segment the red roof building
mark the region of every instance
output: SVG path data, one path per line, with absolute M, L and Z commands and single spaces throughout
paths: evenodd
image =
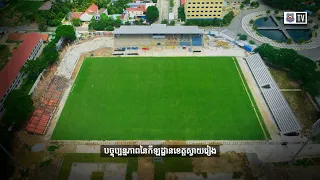
M 99 10 L 98 6 L 93 3 L 93 4 L 89 6 L 87 10 L 86 9 L 85 13 L 90 14 L 94 14 L 98 13 L 98 8 Z
M 180 4 L 183 5 L 185 4 L 186 0 L 180 0 Z
M 127 13 L 129 11 L 134 11 L 132 12 L 136 11 L 139 11 L 146 12 L 146 9 L 141 7 L 139 8 L 126 8 Z
M 24 39 L 26 34 L 24 33 L 9 33 L 8 35 L 8 39 L 6 40 L 11 41 L 23 41 L 23 39 Z
M 78 18 L 80 19 L 80 16 L 84 13 L 82 12 L 72 12 L 71 14 L 70 12 L 69 19 L 70 20 Z
M 7 40 L 12 41 L 23 41 L 25 37 L 27 34 L 28 33 L 9 33 L 8 36 Z M 47 34 L 39 34 L 44 42 L 48 42 L 48 39 L 49 35 Z
M 0 73 L 0 85 L 1 83 L 0 90 L 0 95 L 1 99 L 0 100 L 2 101 L 3 97 L 7 95 L 8 91 L 10 91 L 11 86 L 13 82 L 19 73 L 21 69 L 27 60 L 29 59 L 30 55 L 32 55 L 33 51 L 39 42 L 40 40 L 42 43 L 41 39 L 41 35 L 40 35 L 36 33 L 30 33 L 25 35 L 23 41 L 17 49 L 12 52 L 12 57 L 4 68 Z

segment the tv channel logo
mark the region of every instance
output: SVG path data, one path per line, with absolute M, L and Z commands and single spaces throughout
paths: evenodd
M 307 16 L 308 16 L 307 12 L 284 12 L 284 24 L 307 24 Z

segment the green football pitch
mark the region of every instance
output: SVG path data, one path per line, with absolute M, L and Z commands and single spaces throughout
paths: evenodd
M 119 57 L 107 58 L 89 58 L 85 59 L 62 112 L 52 136 L 52 140 L 262 140 L 269 136 L 262 119 L 237 63 L 232 57 Z M 252 105 L 255 105 L 256 112 Z

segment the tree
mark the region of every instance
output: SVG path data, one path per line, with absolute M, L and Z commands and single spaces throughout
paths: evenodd
M 4 116 L 4 119 L 8 120 L 11 122 L 15 122 L 20 123 L 27 120 L 31 114 L 34 109 L 33 102 L 31 98 L 32 97 L 28 95 L 23 91 L 19 89 L 15 89 L 10 92 L 4 103 L 4 106 L 7 111 L 6 112 Z
M 250 0 L 244 0 L 243 3 L 243 4 L 247 5 L 250 4 Z
M 254 25 L 253 26 L 253 30 L 257 31 L 258 30 L 258 26 Z
M 152 0 L 153 3 L 157 3 L 157 0 Z
M 44 32 L 46 32 L 47 31 L 47 27 L 44 22 L 42 22 L 38 24 L 38 27 L 39 31 Z
M 244 4 L 241 4 L 240 7 L 241 11 L 244 7 Z
M 279 14 L 279 10 L 275 10 L 274 13 L 275 15 Z
M 254 20 L 252 19 L 248 22 L 251 24 L 255 23 L 254 22 Z
M 269 18 L 268 17 L 264 17 L 264 21 L 268 21 Z
M 75 18 L 71 20 L 73 25 L 73 26 L 77 26 L 77 27 L 82 25 L 82 21 L 78 18 Z
M 147 8 L 146 17 L 147 21 L 151 24 L 155 22 L 159 17 L 159 12 L 157 7 L 155 6 L 150 6 Z
M 247 40 L 247 35 L 243 34 L 244 35 L 240 35 L 239 39 L 242 40 Z
M 132 24 L 128 21 L 127 21 L 123 24 L 127 25 L 131 25 Z
M 135 25 L 140 25 L 140 22 L 137 20 L 136 20 L 132 23 Z
M 303 44 L 305 41 L 305 39 L 304 38 L 300 38 L 298 41 L 299 44 Z
M 39 74 L 47 67 L 47 63 L 45 61 L 41 61 L 43 60 L 39 58 L 35 60 L 30 60 L 26 62 L 24 66 L 22 67 L 21 71 L 26 74 L 27 74 L 29 79 L 36 79 Z
M 225 15 L 222 20 L 223 25 L 229 25 L 234 17 L 234 13 L 235 12 L 231 11 Z
M 174 5 L 174 0 L 170 0 L 170 7 L 173 7 Z
M 314 29 L 318 29 L 319 27 L 319 25 L 317 24 L 313 26 Z
M 265 12 L 269 15 L 271 12 L 272 11 L 268 10 Z
M 161 24 L 168 24 L 168 20 L 167 19 L 163 19 L 161 22 Z
M 185 17 L 184 6 L 180 6 L 178 9 L 178 18 L 182 20 L 180 21 L 185 21 L 186 18 Z
M 251 44 L 255 44 L 255 41 L 251 40 L 248 42 Z
M 108 31 L 113 31 L 115 29 L 111 26 L 107 26 L 106 29 Z
M 70 40 L 72 41 L 76 39 L 75 31 L 73 27 L 70 25 L 61 25 L 59 26 L 58 26 L 55 32 L 56 32 L 56 38 L 59 39 L 62 37 L 67 38 L 65 39 Z
M 173 20 L 171 20 L 169 24 L 170 26 L 174 26 L 175 25 L 175 21 Z
M 216 27 L 221 25 L 222 24 L 222 20 L 217 18 L 214 18 L 212 21 L 212 26 L 215 26 Z
M 292 39 L 286 39 L 286 43 L 288 44 L 292 44 Z
M 116 19 L 114 22 L 114 26 L 116 27 L 120 27 L 122 25 L 122 21 L 120 19 Z
M 55 42 L 52 42 L 52 44 L 48 44 L 43 50 L 41 57 L 40 55 L 40 60 L 45 62 L 48 64 L 46 65 L 51 65 L 55 63 L 58 59 L 59 58 L 59 54 L 56 49 Z

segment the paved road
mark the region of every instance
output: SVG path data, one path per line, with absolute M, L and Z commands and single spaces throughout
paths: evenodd
M 160 24 L 163 19 L 168 19 L 169 17 L 169 0 L 158 0 L 157 5 L 157 7 L 159 11 L 159 17 L 158 21 L 155 22 L 158 24 Z

